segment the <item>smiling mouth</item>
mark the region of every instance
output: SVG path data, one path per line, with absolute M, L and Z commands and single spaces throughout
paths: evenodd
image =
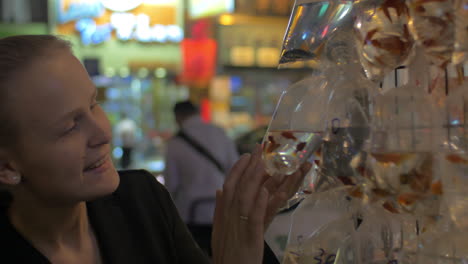
M 85 173 L 86 171 L 90 171 L 92 170 L 100 167 L 106 162 L 107 158 L 107 156 L 104 157 L 96 162 L 92 164 L 84 169 Z

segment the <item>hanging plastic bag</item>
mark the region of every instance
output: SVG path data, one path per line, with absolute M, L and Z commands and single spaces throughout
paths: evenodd
M 451 233 L 442 233 L 442 234 L 423 246 L 419 253 L 418 260 L 417 264 L 463 264 L 468 263 L 468 232 L 462 232 L 458 231 Z
M 357 230 L 354 240 L 359 242 L 359 246 L 355 248 L 354 254 L 356 263 L 370 263 L 375 264 L 380 263 L 384 264 L 393 263 L 401 263 L 402 255 L 399 253 L 403 250 L 401 222 L 398 216 L 397 216 L 385 211 L 382 207 L 371 206 L 362 211 L 362 222 Z
M 267 172 L 274 177 L 281 177 L 294 173 L 321 145 L 324 128 L 324 110 L 327 106 L 327 101 L 330 93 L 329 82 L 323 75 L 317 75 L 297 82 L 282 93 L 263 141 L 263 157 Z
M 468 201 L 466 197 L 468 190 L 468 83 L 465 83 L 449 96 L 446 103 L 446 115 L 447 119 L 445 123 L 446 133 L 447 136 L 443 148 L 439 149 L 441 152 L 440 156 L 441 167 L 440 172 L 445 193 L 444 197 L 453 221 L 458 228 L 468 230 Z
M 352 71 L 351 66 L 343 68 L 333 68 L 326 70 L 323 74 L 306 79 L 295 84 L 285 91 L 279 101 L 263 142 L 263 158 L 265 162 L 267 171 L 272 177 L 282 177 L 293 173 L 307 160 L 312 160 L 318 169 L 312 177 L 306 177 L 303 187 L 287 204 L 292 205 L 311 192 L 322 191 L 341 186 L 350 182 L 357 184 L 358 180 L 354 179 L 356 175 L 350 163 L 353 158 L 361 149 L 367 137 L 369 128 L 366 110 L 362 108 L 368 101 L 368 83 L 364 76 L 352 74 L 346 74 L 345 70 Z
M 352 19 L 353 1 L 333 0 L 328 1 L 306 0 L 296 0 L 285 35 L 279 65 L 280 68 L 299 61 L 307 61 L 311 62 L 318 68 L 322 67 L 324 60 L 336 64 L 349 63 L 357 58 L 355 52 L 352 39 Z
M 468 0 L 454 0 L 455 22 L 455 49 L 452 60 L 452 64 L 464 66 L 462 65 L 468 61 Z
M 368 0 L 358 5 L 356 19 L 354 25 L 354 29 L 356 33 L 357 48 L 361 63 L 368 78 L 374 81 L 381 81 L 383 77 L 397 67 L 404 64 L 410 57 L 414 44 L 413 36 L 410 33 L 408 24 L 410 19 L 408 8 L 404 0 Z
M 307 197 L 296 209 L 292 217 L 292 223 L 284 258 L 282 263 L 286 264 L 313 263 L 324 263 L 333 264 L 336 260 L 338 250 L 347 239 L 351 239 L 352 234 L 356 228 L 357 220 L 354 213 L 361 207 L 361 202 L 347 195 L 350 187 L 340 188 L 321 193 L 317 193 Z
M 435 113 L 433 102 L 427 92 L 427 79 L 424 56 L 417 56 L 418 59 L 408 66 L 408 79 L 407 84 L 390 90 L 384 94 L 376 96 L 373 102 L 370 140 L 362 154 L 353 163 L 362 176 L 367 182 L 363 191 L 371 201 L 379 201 L 387 211 L 395 213 L 406 213 L 420 215 L 437 214 L 440 198 L 442 194 L 442 185 L 439 177 L 434 171 L 435 158 L 433 144 L 440 141 L 439 134 L 436 128 L 440 121 Z
M 451 61 L 453 55 L 455 42 L 455 25 L 454 0 L 409 0 L 409 7 L 411 16 L 410 29 L 418 43 L 426 53 L 431 63 L 444 69 Z

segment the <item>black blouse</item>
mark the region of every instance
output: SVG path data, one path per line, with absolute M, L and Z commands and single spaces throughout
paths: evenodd
M 91 225 L 95 231 L 101 254 L 104 263 L 112 264 L 157 263 L 211 263 L 193 240 L 186 226 L 180 218 L 170 196 L 164 187 L 156 181 L 150 173 L 141 170 L 119 172 L 121 182 L 118 188 L 113 194 L 87 203 L 88 213 Z M 11 225 L 6 214 L 6 208 L 1 208 L 0 213 L 0 262 L 5 264 L 14 263 L 26 263 L 43 264 L 51 262 L 36 249 Z

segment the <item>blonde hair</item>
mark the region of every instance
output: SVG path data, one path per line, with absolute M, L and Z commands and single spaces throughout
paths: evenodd
M 8 97 L 10 92 L 15 88 L 12 84 L 15 78 L 20 78 L 22 70 L 36 60 L 46 58 L 53 52 L 61 50 L 67 50 L 71 52 L 71 46 L 69 42 L 53 35 L 19 35 L 0 39 L 0 147 L 11 147 L 16 143 L 18 136 L 18 131 L 14 121 L 8 108 Z

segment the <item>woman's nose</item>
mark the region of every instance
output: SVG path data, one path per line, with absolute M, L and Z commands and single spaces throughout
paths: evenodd
M 90 135 L 88 143 L 88 146 L 92 148 L 101 146 L 110 143 L 112 138 L 110 126 L 109 121 L 104 117 L 100 117 L 102 118 L 97 118 L 93 119 L 90 123 Z

